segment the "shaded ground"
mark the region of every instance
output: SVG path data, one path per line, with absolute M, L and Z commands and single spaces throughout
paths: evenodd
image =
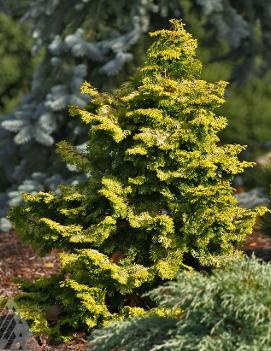
M 41 347 L 41 351 L 86 351 L 87 349 L 87 343 L 86 339 L 79 336 L 78 336 L 71 342 L 67 344 L 63 344 L 55 346 L 50 346 L 46 345 L 43 347 Z
M 271 236 L 267 235 L 266 235 L 262 232 L 261 225 L 260 221 L 259 220 L 254 229 L 254 231 L 252 235 L 248 236 L 245 242 L 244 248 L 245 252 L 249 255 L 255 254 L 258 257 L 267 262 L 271 260 Z
M 3 296 L 13 298 L 20 290 L 19 285 L 13 282 L 14 277 L 32 280 L 36 278 L 53 274 L 59 269 L 59 264 L 56 251 L 54 251 L 49 255 L 41 258 L 33 249 L 30 245 L 23 245 L 15 233 L 6 234 L 8 233 L 0 233 L 0 296 Z M 40 351 L 83 351 L 87 350 L 87 343 L 85 339 L 85 335 L 82 333 L 78 333 L 75 337 L 73 341 L 68 344 L 63 344 L 55 346 L 47 346 L 44 339 L 44 345 L 40 347 Z
M 56 252 L 52 252 L 51 255 L 40 258 L 30 245 L 23 245 L 14 233 L 0 233 L 0 296 L 14 297 L 19 291 L 19 286 L 12 281 L 14 277 L 22 278 L 32 280 L 38 277 L 50 275 L 58 270 L 59 264 L 57 258 Z

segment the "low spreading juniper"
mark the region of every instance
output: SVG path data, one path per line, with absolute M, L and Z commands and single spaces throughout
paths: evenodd
M 132 318 L 120 323 L 115 323 L 101 330 L 95 331 L 90 340 L 89 351 L 106 351 L 110 350 L 133 351 L 178 351 L 182 350 L 189 351 L 269 351 L 271 347 L 271 318 L 270 314 L 271 300 L 271 265 L 260 262 L 255 259 L 246 258 L 227 262 L 223 268 L 215 269 L 210 276 L 196 272 L 188 273 L 180 272 L 177 276 L 177 280 L 154 290 L 149 295 L 163 308 L 176 310 L 181 308 L 184 312 L 174 317 L 154 316 L 148 317 Z

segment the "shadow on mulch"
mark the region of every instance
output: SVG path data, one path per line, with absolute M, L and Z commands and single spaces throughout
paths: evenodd
M 253 254 L 257 257 L 261 259 L 266 262 L 270 262 L 271 260 L 271 236 L 269 235 L 264 234 L 260 220 L 258 220 L 253 232 L 254 233 L 247 237 L 247 238 L 244 245 L 244 250 L 247 255 L 250 256 Z
M 33 249 L 30 245 L 23 245 L 15 233 L 0 233 L 0 296 L 13 297 L 20 291 L 19 285 L 13 282 L 14 278 L 26 279 L 32 281 L 38 277 L 47 276 L 57 272 L 59 268 L 59 264 L 56 251 L 52 251 L 50 255 L 41 258 Z
M 13 298 L 20 290 L 20 286 L 12 281 L 15 278 L 26 279 L 32 281 L 39 277 L 48 276 L 59 271 L 59 263 L 57 255 L 57 251 L 52 251 L 48 256 L 40 257 L 34 249 L 29 245 L 23 244 L 15 233 L 0 233 L 0 296 L 4 297 Z M 84 333 L 78 333 L 70 343 L 57 345 L 48 345 L 45 343 L 40 347 L 40 351 L 87 351 L 87 342 L 84 337 Z

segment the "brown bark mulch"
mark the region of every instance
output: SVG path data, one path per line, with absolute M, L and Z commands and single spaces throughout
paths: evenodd
M 15 233 L 0 233 L 0 296 L 3 296 L 13 298 L 20 290 L 19 285 L 13 282 L 14 277 L 33 281 L 36 278 L 53 274 L 59 269 L 59 264 L 56 251 L 52 251 L 50 255 L 41 258 L 34 249 L 29 245 L 24 245 Z
M 249 236 L 246 238 L 244 246 L 244 250 L 248 256 L 253 254 L 264 261 L 269 262 L 271 261 L 271 236 L 264 233 L 262 228 L 262 224 L 260 219 L 259 218 L 255 225 L 253 233 Z
M 59 263 L 56 251 L 52 251 L 50 255 L 40 257 L 36 251 L 29 245 L 23 244 L 15 233 L 0 233 L 0 296 L 4 297 L 13 298 L 20 290 L 20 286 L 13 281 L 14 277 L 22 279 L 33 280 L 39 277 L 47 276 L 57 272 L 59 269 Z M 87 351 L 87 342 L 83 333 L 76 334 L 71 342 L 67 344 L 53 345 L 47 345 L 46 342 L 40 347 L 40 351 Z

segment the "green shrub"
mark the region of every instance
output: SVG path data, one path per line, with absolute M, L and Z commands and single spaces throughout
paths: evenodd
M 200 79 L 201 64 L 195 56 L 196 42 L 184 29 L 180 22 L 172 20 L 172 30 L 163 30 L 152 33 L 157 39 L 148 50 L 146 63 L 137 75 L 113 94 L 100 93 L 88 84 L 83 85 L 82 92 L 92 96 L 87 108 L 71 108 L 72 115 L 79 116 L 89 127 L 89 140 L 86 150 L 82 152 L 66 142 L 59 143 L 58 150 L 67 163 L 88 175 L 87 182 L 74 186 L 62 186 L 61 193 L 42 193 L 25 195 L 26 206 L 13 209 L 10 216 L 22 238 L 32 243 L 43 252 L 56 248 L 62 250 L 61 259 L 62 271 L 59 276 L 43 280 L 27 288 L 28 294 L 24 298 L 28 305 L 32 298 L 40 304 L 42 310 L 49 304 L 61 306 L 62 313 L 54 325 L 54 333 L 61 332 L 67 324 L 76 328 L 80 326 L 91 328 L 128 315 L 141 313 L 151 305 L 140 298 L 142 294 L 165 280 L 174 279 L 179 269 L 219 266 L 226 256 L 236 255 L 236 248 L 251 231 L 258 211 L 238 208 L 231 184 L 234 175 L 242 172 L 250 163 L 239 161 L 237 155 L 244 148 L 239 145 L 219 145 L 218 132 L 226 126 L 226 119 L 215 115 L 215 109 L 223 103 L 225 81 L 213 84 Z
M 254 156 L 265 151 L 265 144 L 270 142 L 270 135 L 269 131 L 271 127 L 271 117 L 270 119 L 271 102 L 270 73 L 263 78 L 259 79 L 255 78 L 246 83 L 242 88 L 233 86 L 228 90 L 228 101 L 225 105 L 223 112 L 229 115 L 230 127 L 225 130 L 222 137 L 229 142 L 245 143 L 249 146 L 249 150 L 252 154 Z
M 196 272 L 190 273 L 180 272 L 177 277 L 177 281 L 169 283 L 156 289 L 149 294 L 162 307 L 171 309 L 182 308 L 185 312 L 177 318 L 162 317 L 156 316 L 148 317 L 132 318 L 120 323 L 113 323 L 104 329 L 96 331 L 91 338 L 89 351 L 108 351 L 112 350 L 127 351 L 181 351 L 266 351 L 271 349 L 271 317 L 270 313 L 271 303 L 271 264 L 262 264 L 255 259 L 246 258 L 233 261 L 221 268 L 214 270 L 211 276 Z
M 27 35 L 27 29 L 23 24 L 18 23 L 9 16 L 0 12 L 0 63 L 1 67 L 0 76 L 0 110 L 1 114 L 9 112 L 14 108 L 22 96 L 29 87 L 29 81 L 31 77 L 33 66 L 31 51 L 31 41 Z

